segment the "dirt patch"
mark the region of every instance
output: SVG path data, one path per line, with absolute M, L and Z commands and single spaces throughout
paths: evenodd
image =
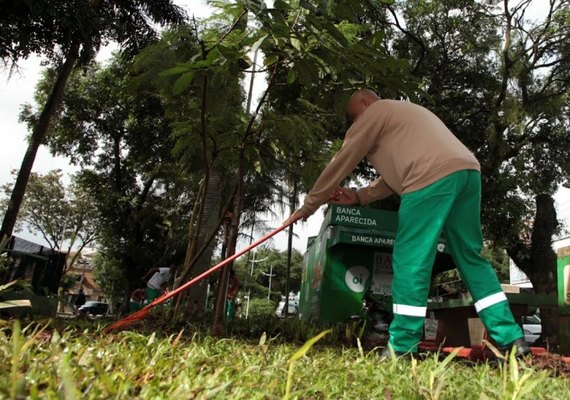
M 533 357 L 530 363 L 531 365 L 539 370 L 545 370 L 552 374 L 553 376 L 557 377 L 561 377 L 570 378 L 570 357 L 566 357 L 555 354 L 549 353 L 547 354 Z

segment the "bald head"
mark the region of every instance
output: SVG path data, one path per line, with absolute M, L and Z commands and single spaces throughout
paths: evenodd
M 353 93 L 349 101 L 348 106 L 348 113 L 352 121 L 355 121 L 366 109 L 371 104 L 380 99 L 380 97 L 373 91 L 369 89 L 360 89 Z

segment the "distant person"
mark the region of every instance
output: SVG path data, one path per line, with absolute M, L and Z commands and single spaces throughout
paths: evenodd
M 74 303 L 75 309 L 75 311 L 76 315 L 79 311 L 79 308 L 86 303 L 86 296 L 85 296 L 83 288 L 80 288 Z
M 130 308 L 130 312 L 134 312 L 140 310 L 145 304 L 145 289 L 140 288 L 134 290 L 131 295 L 129 303 Z
M 152 268 L 143 276 L 142 280 L 147 282 L 146 297 L 147 301 L 151 302 L 152 301 L 163 294 L 167 284 L 169 281 L 175 268 L 173 265 L 169 268 L 163 267 L 156 267 Z M 151 275 L 150 279 L 147 278 Z
M 236 313 L 236 302 L 237 296 L 239 289 L 240 282 L 233 268 L 230 272 L 230 274 L 227 291 L 226 310 L 226 315 L 228 319 L 232 319 Z

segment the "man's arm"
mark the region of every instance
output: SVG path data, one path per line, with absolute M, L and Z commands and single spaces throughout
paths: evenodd
M 347 132 L 342 148 L 325 168 L 322 172 L 310 191 L 305 198 L 304 203 L 300 210 L 304 215 L 309 216 L 313 214 L 320 206 L 329 200 L 334 190 L 337 189 L 341 181 L 349 175 L 357 165 L 366 155 L 376 142 L 378 136 L 381 132 L 385 122 L 385 117 L 376 110 L 366 110 L 371 112 L 362 115 L 350 128 Z
M 374 201 L 383 199 L 393 194 L 393 192 L 386 183 L 381 176 L 368 186 L 357 191 L 356 194 L 359 200 L 360 205 L 366 205 Z

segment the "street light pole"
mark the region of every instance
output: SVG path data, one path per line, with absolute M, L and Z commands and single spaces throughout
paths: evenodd
M 268 259 L 270 257 L 268 256 L 260 260 L 255 260 L 257 252 L 253 252 L 253 255 L 252 260 L 248 261 L 251 263 L 250 274 L 250 280 L 252 279 L 254 266 L 255 263 L 259 263 L 264 261 Z M 246 318 L 247 320 L 249 314 L 249 310 L 251 291 L 251 282 L 250 282 L 248 291 L 248 295 L 246 307 Z

